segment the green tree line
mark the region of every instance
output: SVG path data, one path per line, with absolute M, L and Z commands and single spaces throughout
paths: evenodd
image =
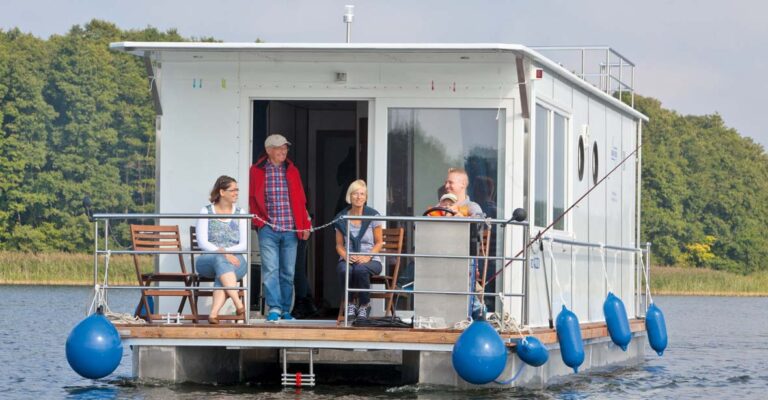
M 139 57 L 110 51 L 107 44 L 117 41 L 187 41 L 173 29 L 163 33 L 153 28 L 125 31 L 108 22 L 94 20 L 83 26 L 74 26 L 67 34 L 43 39 L 16 30 L 0 31 L 0 250 L 39 251 L 89 251 L 92 244 L 92 229 L 82 211 L 82 197 L 89 194 L 96 209 L 114 212 L 152 212 L 154 208 L 154 115 L 144 63 Z M 651 119 L 643 128 L 642 239 L 653 242 L 654 263 L 712 268 L 744 273 L 768 269 L 762 261 L 768 256 L 768 157 L 762 147 L 727 126 L 719 115 L 685 116 L 664 108 L 658 100 L 636 96 L 636 107 Z
M 153 29 L 123 31 L 110 23 L 94 20 L 84 26 L 75 26 L 65 35 L 43 40 L 15 29 L 0 32 L 0 250 L 43 251 L 85 251 L 92 245 L 92 229 L 82 211 L 82 198 L 89 195 L 98 209 L 116 212 L 151 212 L 154 208 L 154 115 L 144 67 L 141 58 L 109 51 L 108 44 L 114 41 L 178 41 L 185 40 L 174 30 L 163 32 Z
M 768 268 L 768 221 L 768 158 L 763 147 L 749 138 L 743 137 L 734 129 L 727 127 L 720 115 L 684 116 L 662 107 L 660 101 L 650 98 L 636 97 L 636 107 L 651 119 L 643 128 L 642 169 L 642 238 L 653 243 L 654 264 L 706 267 L 733 272 L 749 273 Z

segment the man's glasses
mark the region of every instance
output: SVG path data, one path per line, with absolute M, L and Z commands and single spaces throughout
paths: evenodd
M 226 189 L 223 191 L 229 192 L 233 192 L 238 193 L 240 189 L 239 188 L 236 188 L 232 189 Z

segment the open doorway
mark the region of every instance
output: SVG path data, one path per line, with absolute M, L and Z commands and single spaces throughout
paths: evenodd
M 264 155 L 264 140 L 269 134 L 278 133 L 284 135 L 292 144 L 288 155 L 300 171 L 308 202 L 308 210 L 312 218 L 312 226 L 319 226 L 330 222 L 337 213 L 347 205 L 344 199 L 348 185 L 356 179 L 366 179 L 368 131 L 368 101 L 254 100 L 253 105 L 253 163 Z M 313 234 L 303 247 L 301 243 L 297 252 L 295 287 L 297 305 L 302 296 L 309 296 L 327 317 L 335 317 L 343 291 L 337 282 L 336 267 L 338 256 L 335 251 L 335 236 L 333 228 L 329 227 Z

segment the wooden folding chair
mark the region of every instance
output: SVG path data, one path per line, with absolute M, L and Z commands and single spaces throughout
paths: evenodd
M 384 256 L 389 253 L 392 254 L 400 254 L 402 250 L 404 230 L 403 228 L 390 228 L 383 229 L 382 233 L 384 244 L 380 252 Z M 401 256 L 391 256 L 396 258 L 392 268 L 392 275 L 375 275 L 371 276 L 371 284 L 383 284 L 387 290 L 392 290 L 396 289 L 397 281 L 399 272 Z M 394 293 L 370 293 L 370 298 L 386 298 L 385 313 L 389 315 L 393 314 L 394 305 L 393 303 Z M 344 307 L 344 292 L 342 295 L 337 321 L 339 322 L 343 321 L 345 312 Z M 385 259 L 384 267 L 388 264 Z
M 201 283 L 213 283 L 216 279 L 200 276 L 196 269 L 195 260 L 195 254 L 191 254 L 191 259 L 192 271 L 194 275 L 193 285 L 199 287 Z M 202 251 L 198 244 L 195 226 L 190 226 L 190 249 L 193 251 Z M 219 320 L 234 320 L 236 321 L 240 320 L 245 321 L 245 315 L 240 316 L 234 315 L 218 315 Z M 196 302 L 200 296 L 209 297 L 213 295 L 214 290 L 198 290 L 194 293 Z M 242 302 L 245 304 L 245 290 L 239 290 L 239 296 Z M 199 318 L 203 319 L 207 319 L 209 315 L 199 315 Z M 238 281 L 238 285 L 242 287 L 243 285 L 243 279 Z
M 181 297 L 177 313 L 182 314 L 186 300 L 190 300 L 191 318 L 196 324 L 199 318 L 197 314 L 197 304 L 193 291 L 181 287 L 177 290 L 169 290 L 151 289 L 153 283 L 161 284 L 170 282 L 183 283 L 187 288 L 193 285 L 193 274 L 187 271 L 182 253 L 177 255 L 180 267 L 180 272 L 164 272 L 142 273 L 139 259 L 140 255 L 133 254 L 134 264 L 139 285 L 148 289 L 141 289 L 140 303 L 135 313 L 138 317 L 142 306 L 146 312 L 146 322 L 163 318 L 161 314 L 152 313 L 147 300 L 147 296 L 176 297 Z M 131 235 L 133 250 L 138 251 L 182 251 L 178 226 L 142 225 L 135 225 L 131 224 Z M 189 315 L 183 316 L 190 319 Z
M 386 256 L 387 253 L 396 254 L 400 254 L 402 250 L 404 232 L 404 228 L 388 228 L 383 230 L 383 235 L 384 245 L 381 250 L 380 253 Z M 391 275 L 375 275 L 371 277 L 371 284 L 383 284 L 387 290 L 395 290 L 397 286 L 397 282 L 401 260 L 401 256 L 389 256 L 395 258 L 392 269 Z M 388 315 L 392 315 L 394 311 L 394 293 L 371 293 L 370 298 L 382 298 L 386 299 L 385 312 Z M 389 262 L 385 259 L 385 268 Z

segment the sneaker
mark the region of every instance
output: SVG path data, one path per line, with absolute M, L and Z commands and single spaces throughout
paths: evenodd
M 352 321 L 356 319 L 358 312 L 358 307 L 356 304 L 350 303 L 347 308 L 347 320 Z
M 277 311 L 270 311 L 268 314 L 266 321 L 269 322 L 276 322 L 278 321 L 280 317 L 280 313 Z
M 284 312 L 282 315 L 282 319 L 285 320 L 294 320 L 294 317 L 288 312 Z
M 371 308 L 370 304 L 365 306 L 360 306 L 357 313 L 357 320 L 367 320 L 370 314 Z

